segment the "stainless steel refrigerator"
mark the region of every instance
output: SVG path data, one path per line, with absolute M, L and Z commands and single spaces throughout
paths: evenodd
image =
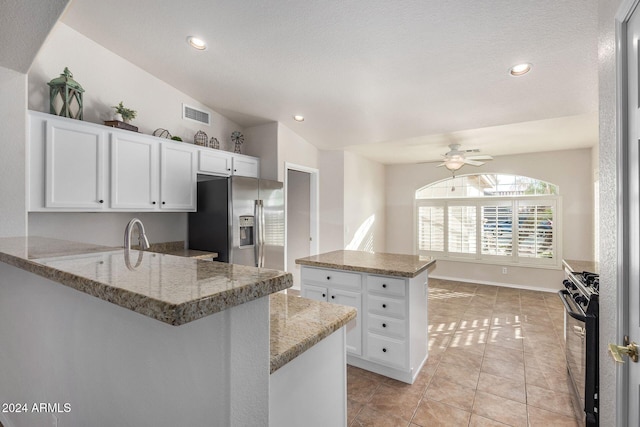
M 197 212 L 189 213 L 189 248 L 219 253 L 217 261 L 281 270 L 284 270 L 284 197 L 282 182 L 235 176 L 227 178 L 204 176 L 200 175 L 198 179 L 197 198 Z

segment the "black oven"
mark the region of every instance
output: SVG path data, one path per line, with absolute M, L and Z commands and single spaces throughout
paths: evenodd
M 558 292 L 565 307 L 565 345 L 567 368 L 573 393 L 574 404 L 579 412 L 584 423 L 588 426 L 599 426 L 598 401 L 599 385 L 598 374 L 599 370 L 598 353 L 598 297 L 599 279 L 597 274 L 586 272 L 577 273 L 570 272 L 567 279 L 563 282 L 565 289 Z

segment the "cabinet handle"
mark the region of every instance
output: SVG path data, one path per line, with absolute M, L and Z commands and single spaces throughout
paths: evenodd
M 388 349 L 384 348 L 381 350 L 386 353 L 388 351 L 386 350 Z
M 234 172 L 237 172 L 237 169 L 234 169 Z
M 331 276 L 327 276 L 327 280 L 330 280 L 331 278 Z
M 386 308 L 386 304 L 382 304 L 382 308 Z
M 156 201 L 153 201 L 152 204 L 155 205 L 156 205 Z
M 327 296 L 326 295 L 324 292 L 322 295 L 323 298 Z
M 99 200 L 99 203 L 102 204 L 104 203 L 104 200 Z
M 332 295 L 331 298 L 334 299 L 335 299 L 335 295 Z
M 382 326 L 384 328 L 386 328 L 387 324 L 386 326 L 386 323 L 383 323 Z
M 164 205 L 167 203 L 164 201 L 162 201 L 162 204 Z
M 382 288 L 386 288 L 388 286 L 386 284 L 382 284 Z

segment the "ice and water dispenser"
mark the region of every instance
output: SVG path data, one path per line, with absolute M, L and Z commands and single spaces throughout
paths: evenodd
M 240 241 L 239 247 L 242 248 L 243 247 L 254 246 L 254 235 L 255 217 L 249 215 L 239 216 L 239 237 Z

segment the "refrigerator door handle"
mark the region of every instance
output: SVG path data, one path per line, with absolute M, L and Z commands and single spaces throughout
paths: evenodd
M 264 268 L 265 264 L 265 251 L 266 229 L 265 215 L 264 206 L 264 202 L 260 199 L 260 267 Z
M 254 211 L 254 225 L 254 263 L 256 267 L 260 267 L 260 258 L 261 254 L 260 245 L 261 247 L 260 241 L 261 231 L 262 225 L 260 219 L 261 204 L 262 200 L 255 200 Z

